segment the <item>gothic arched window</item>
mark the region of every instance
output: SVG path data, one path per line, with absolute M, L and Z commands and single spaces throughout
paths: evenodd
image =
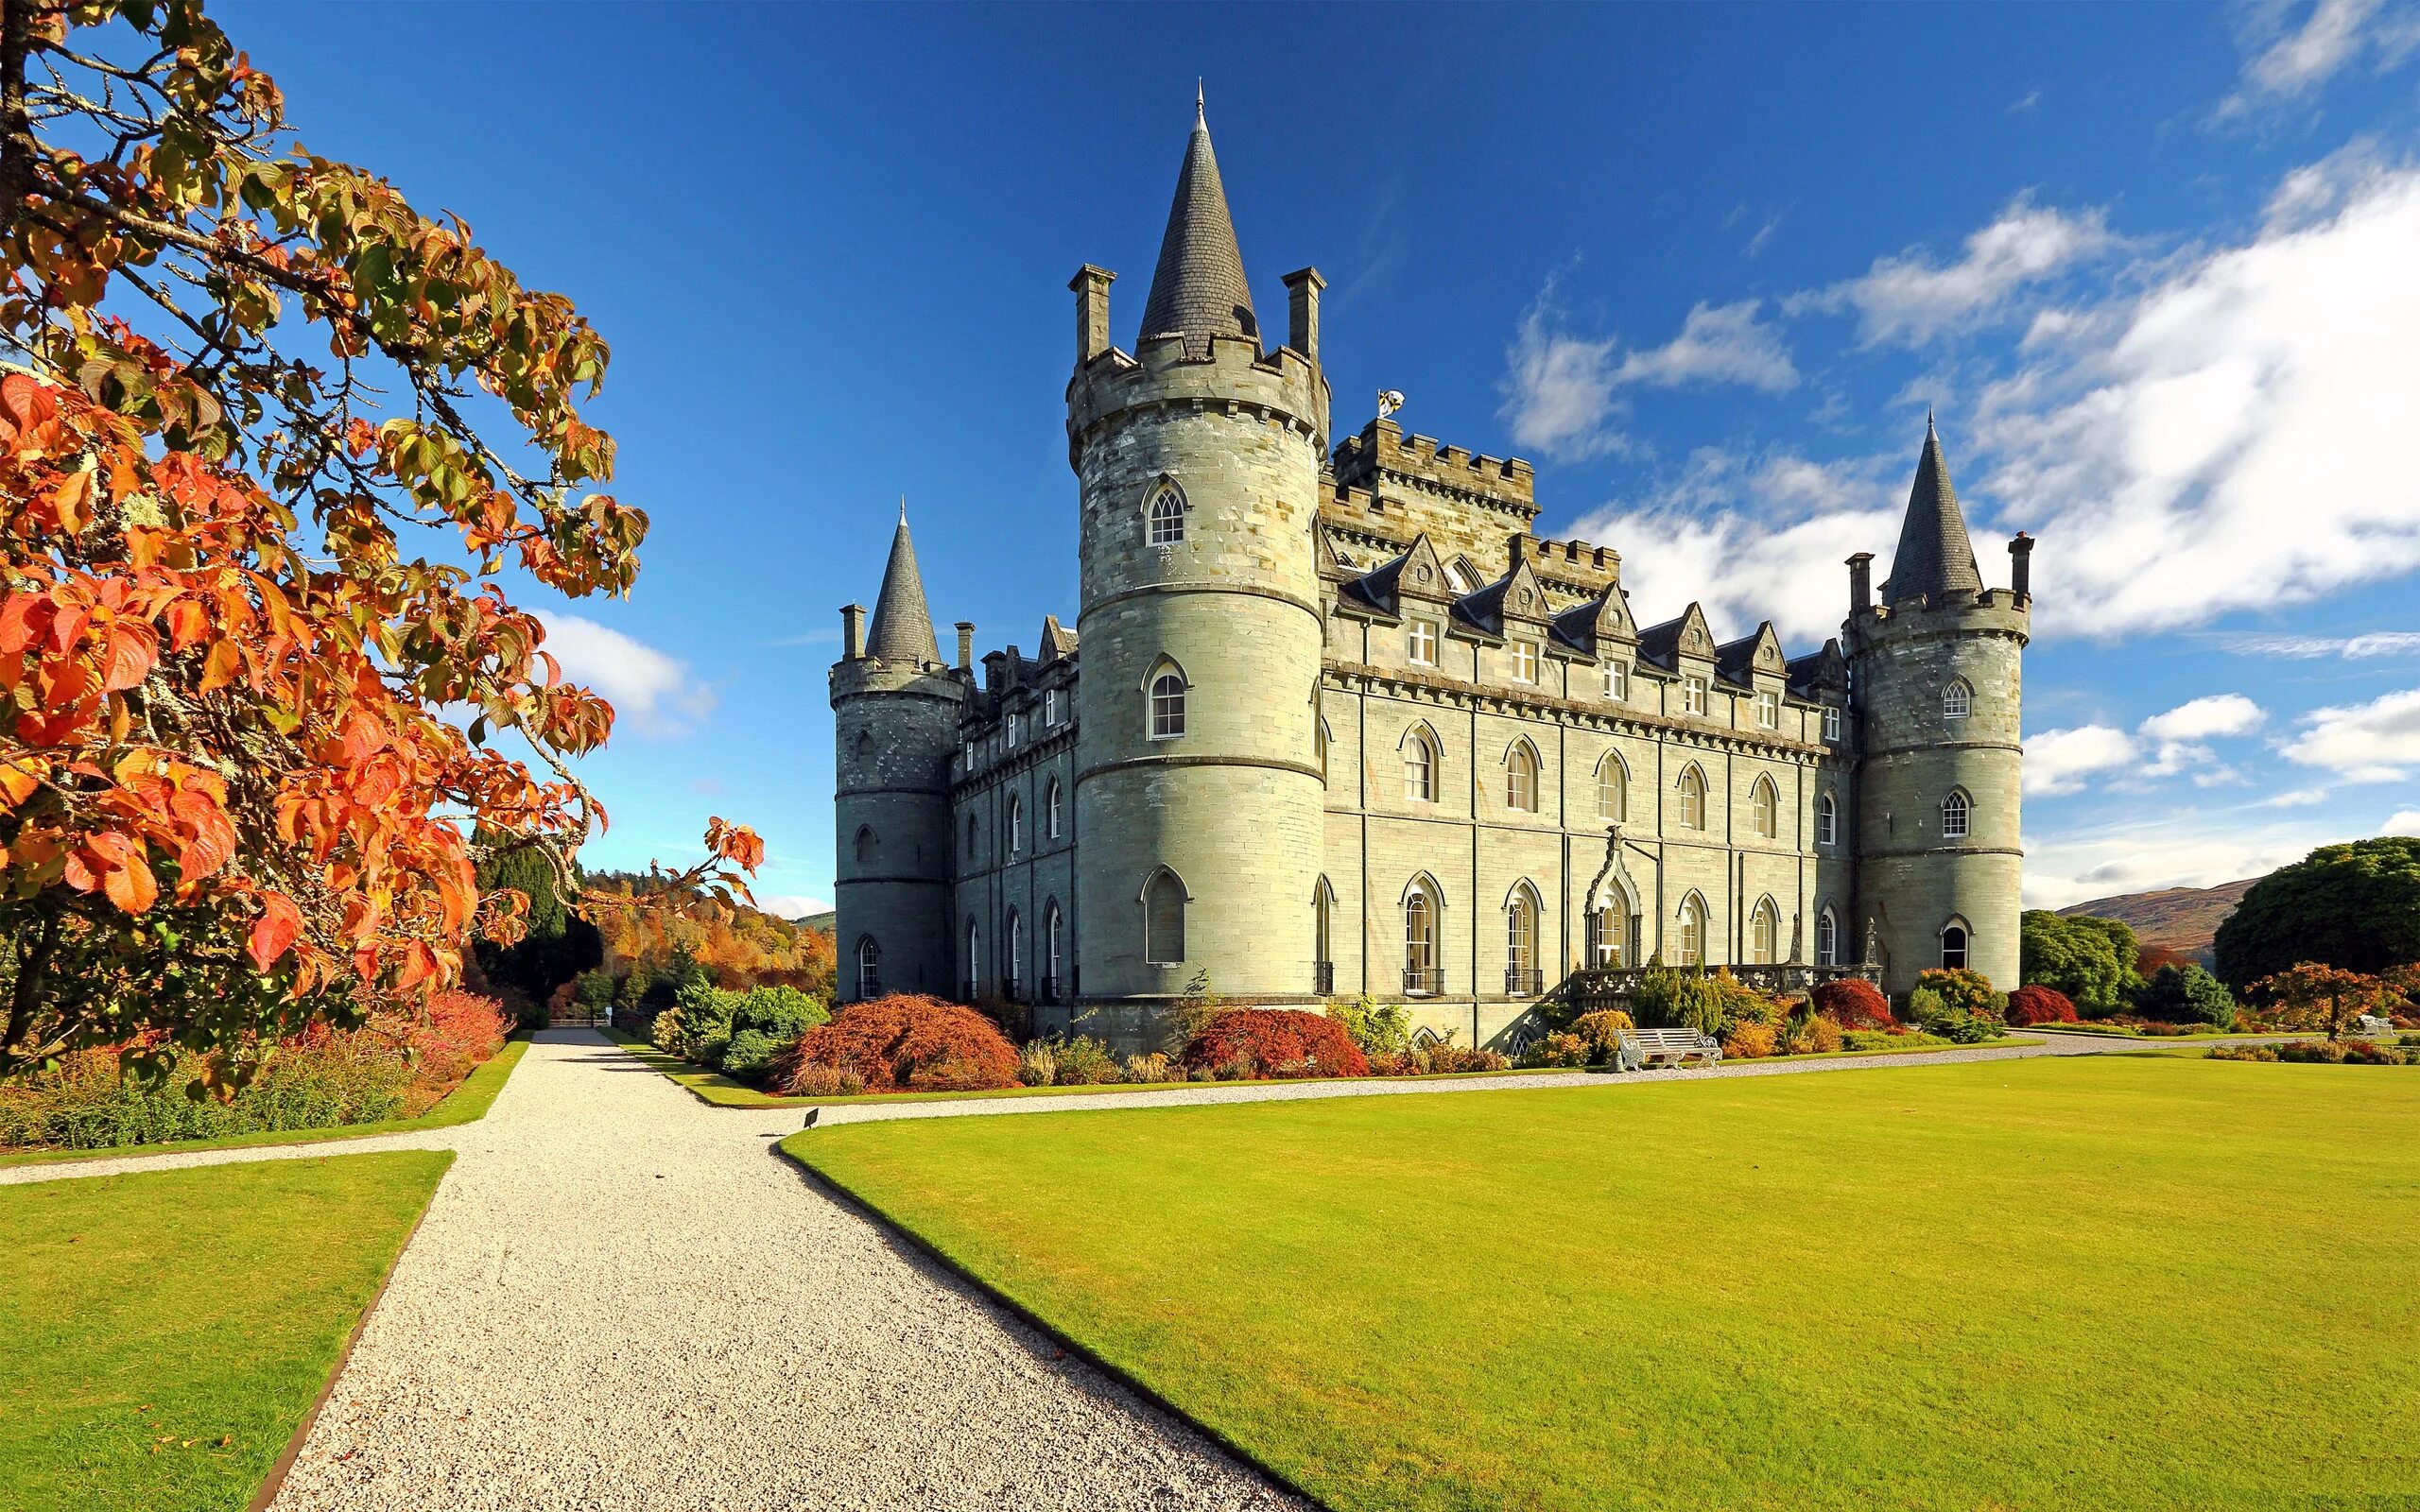
M 1182 670 L 1173 663 L 1164 662 L 1149 683 L 1149 737 L 1155 740 L 1184 736 L 1185 730 L 1187 683 Z
M 1828 846 L 1837 843 L 1837 805 L 1832 794 L 1826 792 L 1819 795 L 1816 807 L 1816 836 L 1819 844 Z
M 1406 953 L 1404 988 L 1407 994 L 1428 995 L 1443 990 L 1438 944 L 1440 902 L 1426 879 L 1416 881 L 1406 896 L 1404 905 Z
M 856 863 L 861 867 L 871 864 L 875 858 L 877 851 L 877 842 L 874 831 L 869 825 L 856 832 L 854 841 L 854 850 Z
M 1054 777 L 1047 785 L 1046 797 L 1046 837 L 1052 840 L 1061 839 L 1063 833 L 1063 790 L 1058 780 Z
M 1525 885 L 1516 887 L 1508 902 L 1506 911 L 1507 945 L 1507 992 L 1511 995 L 1532 995 L 1541 988 L 1533 984 L 1537 967 L 1539 910 L 1535 897 Z
M 1436 796 L 1437 747 L 1426 730 L 1416 729 L 1409 734 L 1404 744 L 1404 766 L 1405 797 L 1412 801 L 1434 802 Z
M 1965 968 L 1968 961 L 1970 940 L 1968 931 L 1962 924 L 1952 923 L 1942 931 L 1941 964 L 1945 970 L 1957 970 Z
M 1620 821 L 1626 819 L 1626 774 L 1617 756 L 1609 751 L 1599 763 L 1596 774 L 1598 815 L 1602 821 Z
M 1945 690 L 1943 697 L 1943 710 L 1945 717 L 1950 719 L 1967 718 L 1971 711 L 1972 688 L 1962 679 L 1953 679 Z
M 1834 912 L 1827 906 L 1818 918 L 1816 931 L 1816 964 L 1823 966 L 1835 966 L 1840 965 L 1838 923 Z
M 1706 825 L 1705 802 L 1707 787 L 1703 774 L 1694 764 L 1683 769 L 1676 784 L 1677 823 L 1684 828 L 1703 831 Z
M 1184 922 L 1186 893 L 1184 885 L 1174 872 L 1164 867 L 1155 871 L 1144 886 L 1144 958 L 1149 965 L 1177 965 L 1185 959 Z
M 1524 742 L 1516 742 L 1507 755 L 1506 803 L 1509 809 L 1524 812 L 1536 812 L 1539 806 L 1539 767 L 1536 753 Z
M 1012 795 L 1010 801 L 1008 816 L 1008 850 L 1011 855 L 1020 854 L 1024 846 L 1024 813 L 1021 796 Z
M 1942 835 L 1945 839 L 1960 839 L 1967 836 L 1970 829 L 1970 802 L 1962 792 L 1954 791 L 1944 799 L 1941 807 Z
M 1759 836 L 1771 839 L 1778 837 L 1778 803 L 1777 791 L 1769 778 L 1759 776 L 1752 786 L 1750 810 L 1752 829 Z
M 1760 900 L 1752 913 L 1750 959 L 1753 964 L 1771 965 L 1778 962 L 1778 916 L 1776 907 L 1770 898 Z
M 1148 511 L 1147 544 L 1153 546 L 1171 546 L 1184 541 L 1186 531 L 1184 497 L 1171 485 L 1165 485 L 1152 496 Z
M 860 937 L 856 950 L 856 996 L 860 1001 L 879 997 L 882 992 L 880 974 L 880 950 L 874 937 L 869 936 Z
M 1703 900 L 1693 892 L 1682 902 L 1678 918 L 1679 931 L 1677 965 L 1693 967 L 1704 964 L 1707 913 Z

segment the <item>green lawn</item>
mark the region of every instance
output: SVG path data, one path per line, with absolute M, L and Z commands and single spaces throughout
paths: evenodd
M 348 1336 L 454 1157 L 436 1150 L 289 1160 L 0 1187 L 0 1504 L 13 1512 L 231 1512 L 246 1506 L 322 1387 Z
M 520 1036 L 508 1041 L 499 1053 L 474 1069 L 454 1090 L 421 1115 L 317 1130 L 276 1130 L 211 1138 L 89 1149 L 15 1151 L 0 1155 L 0 1166 L 112 1159 L 191 1151 L 333 1142 L 383 1134 L 441 1129 L 484 1118 L 530 1042 Z
M 1340 1508 L 2276 1508 L 2420 1504 L 2420 1442 L 2409 1431 L 2420 1378 L 2420 1078 L 2389 1071 L 2133 1057 L 2028 1060 L 1638 1086 L 848 1125 L 793 1136 L 782 1147 L 1235 1446 Z

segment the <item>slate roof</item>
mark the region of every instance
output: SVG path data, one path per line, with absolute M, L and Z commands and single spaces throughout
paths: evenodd
M 914 555 L 904 503 L 871 625 L 868 654 L 883 660 L 922 664 L 940 661 L 930 615 Z
M 1188 352 L 1206 351 L 1208 337 L 1219 335 L 1258 337 L 1259 332 L 1211 141 L 1198 96 L 1196 121 L 1186 150 L 1143 317 L 1142 340 L 1179 332 L 1186 335 Z
M 1887 590 L 1889 600 L 1955 592 L 1979 593 L 1982 586 L 1963 519 L 1930 416 Z

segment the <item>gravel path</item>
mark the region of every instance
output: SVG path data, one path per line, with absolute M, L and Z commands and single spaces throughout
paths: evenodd
M 585 1030 L 542 1034 L 484 1121 L 443 1132 L 460 1151 L 278 1497 L 274 1512 L 626 1509 L 1269 1507 L 1293 1505 L 1194 1433 L 1132 1398 L 810 1185 L 747 1119 L 716 1110 Z

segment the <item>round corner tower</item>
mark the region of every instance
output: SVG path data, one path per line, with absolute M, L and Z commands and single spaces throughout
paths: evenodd
M 947 995 L 952 989 L 948 893 L 951 860 L 950 765 L 965 687 L 940 661 L 903 507 L 869 635 L 863 634 L 858 606 L 844 608 L 844 655 L 828 675 L 836 723 L 836 940 L 838 999 L 848 1002 L 892 991 Z
M 1322 845 L 1323 783 L 1314 744 L 1314 705 L 1323 634 L 1312 536 L 1326 429 L 1328 387 L 1317 363 L 1316 272 L 1289 276 L 1290 344 L 1264 352 L 1206 126 L 1196 116 L 1133 356 L 1108 343 L 1107 272 L 1089 266 L 1077 275 L 1079 359 L 1067 391 L 1070 463 L 1080 481 L 1080 679 L 1075 809 L 1084 858 L 1077 888 L 1080 1001 L 1150 1009 L 1179 996 L 1203 972 L 1220 995 L 1244 1003 L 1313 1001 L 1313 894 Z
M 2019 984 L 2022 653 L 2030 636 L 2030 538 L 2012 541 L 2012 590 L 1984 587 L 1936 434 L 1930 421 L 1893 568 L 1879 605 L 1867 602 L 1867 555 L 1851 558 L 1853 614 L 1844 627 L 1859 740 L 1856 946 L 1873 944 L 1890 993 L 1905 993 L 1924 969 L 1963 964 L 2006 991 Z

